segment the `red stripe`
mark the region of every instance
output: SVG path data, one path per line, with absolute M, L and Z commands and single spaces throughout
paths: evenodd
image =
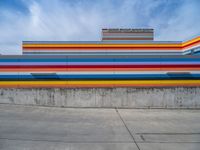
M 196 44 L 200 43 L 200 41 L 196 41 L 196 42 L 191 43 L 184 46 L 183 48 L 186 48 Z
M 190 67 L 195 68 L 199 68 L 200 66 L 199 64 L 186 64 L 180 65 L 182 64 L 178 65 L 167 65 L 163 64 L 161 65 L 25 65 L 21 66 L 17 65 L 11 65 L 13 66 L 9 65 L 10 66 L 6 65 L 0 66 L 0 69 L 6 69 L 23 68 L 53 68 L 51 69 L 56 68 L 188 68 Z

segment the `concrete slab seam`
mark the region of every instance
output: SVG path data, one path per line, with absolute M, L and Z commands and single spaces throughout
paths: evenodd
M 126 124 L 122 117 L 117 108 L 115 108 L 117 114 L 124 125 L 131 137 L 132 137 L 133 141 L 137 147 L 139 149 L 137 150 L 141 150 L 134 137 Z

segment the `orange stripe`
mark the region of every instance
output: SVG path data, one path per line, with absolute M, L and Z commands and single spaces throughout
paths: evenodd
M 200 44 L 200 41 L 199 41 L 195 43 L 190 45 L 184 46 L 183 50 L 189 49 L 190 48 L 194 46 L 196 46 Z
M 161 49 L 166 50 L 181 50 L 189 48 L 196 45 L 200 44 L 200 36 L 197 37 L 182 43 L 178 44 L 169 43 L 163 44 L 158 43 L 156 44 L 145 43 L 143 44 L 124 44 L 124 47 L 123 44 L 85 44 L 67 44 L 66 43 L 66 47 L 62 45 L 65 45 L 65 44 L 46 44 L 47 46 L 44 46 L 45 44 L 27 44 L 23 44 L 23 51 L 35 50 L 37 47 L 40 49 L 47 50 L 54 48 L 52 47 L 56 48 L 53 50 L 57 50 L 56 47 L 60 50 L 63 48 L 65 50 L 69 49 L 73 49 L 74 50 L 78 48 L 78 50 L 84 49 L 91 50 L 97 49 L 101 49 L 105 48 L 110 50 L 111 49 L 117 50 L 126 49 L 131 49 L 150 50 L 154 49 L 161 50 Z M 38 47 L 39 45 L 43 46 L 42 47 Z
M 198 42 L 196 41 L 200 41 L 200 36 L 196 37 L 192 39 L 182 43 L 183 46 L 185 46 Z

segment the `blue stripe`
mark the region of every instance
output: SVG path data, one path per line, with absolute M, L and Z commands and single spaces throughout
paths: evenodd
M 189 79 L 195 79 L 200 78 L 200 74 L 174 74 L 168 75 L 170 74 L 100 74 L 102 75 L 98 74 L 93 75 L 89 74 L 79 75 L 75 74 L 65 75 L 58 75 L 54 74 L 56 75 L 0 75 L 0 79 L 184 79 L 182 78 Z
M 114 66 L 121 65 L 150 65 L 148 64 L 155 65 L 159 65 L 163 64 L 168 65 L 183 65 L 188 64 L 186 65 L 191 65 L 195 64 L 196 65 L 200 65 L 200 62 L 180 62 L 182 61 L 178 62 L 116 62 L 112 61 L 114 62 L 11 62 L 13 63 L 9 62 L 10 63 L 6 62 L 2 62 L 1 61 L 0 66 L 11 66 L 16 65 L 20 67 L 21 66 L 30 66 L 30 68 L 33 66 L 37 65 L 38 66 L 48 66 L 65 65 L 83 65 L 81 66 L 88 65 L 116 65 Z
M 42 58 L 44 59 L 0 59 L 0 62 L 164 62 L 172 62 L 187 61 L 185 62 L 191 61 L 193 62 L 200 61 L 200 58 L 112 58 L 114 59 L 110 58 L 84 58 L 76 59 L 72 58 L 66 59 L 48 59 Z

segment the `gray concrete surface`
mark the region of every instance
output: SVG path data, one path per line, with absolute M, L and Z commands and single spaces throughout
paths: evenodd
M 176 87 L 174 88 L 83 88 L 71 89 L 53 88 L 47 89 L 43 88 L 27 89 L 20 88 L 16 89 L 15 88 L 7 89 L 0 89 L 0 103 L 11 104 L 34 105 L 46 106 L 69 107 L 84 107 L 115 108 L 115 107 L 122 108 L 200 108 L 200 87 L 188 87 L 186 88 Z
M 144 110 L 144 109 L 140 110 L 128 109 L 126 110 L 119 110 L 120 114 L 130 131 L 134 136 L 137 143 L 140 149 L 147 150 L 169 150 L 167 149 L 174 150 L 196 150 L 200 149 L 200 110 L 172 110 L 160 109 L 162 110 L 154 109 L 150 110 L 148 109 Z
M 96 149 L 101 150 L 105 149 L 112 150 L 167 150 L 199 150 L 200 144 L 200 110 L 188 110 L 184 109 L 178 110 L 150 109 L 119 109 L 69 108 L 43 107 L 25 106 L 1 104 L 0 107 L 0 150 L 39 150 L 43 149 L 54 150 L 85 150 Z

